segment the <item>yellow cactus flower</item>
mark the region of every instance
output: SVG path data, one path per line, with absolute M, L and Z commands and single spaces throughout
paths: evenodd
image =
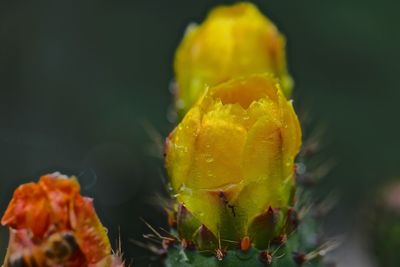
M 177 88 L 176 93 L 176 107 L 181 117 L 186 113 L 204 91 L 206 86 L 213 86 L 217 84 L 239 76 L 261 73 L 270 72 L 280 80 L 284 94 L 289 97 L 291 93 L 293 83 L 286 66 L 285 45 L 285 40 L 273 23 L 260 12 L 252 3 L 240 3 L 230 6 L 222 6 L 214 8 L 202 24 L 189 26 L 183 39 L 176 52 L 174 64 L 174 68 Z
M 178 201 L 197 220 L 191 220 L 203 225 L 217 237 L 238 241 L 242 238 L 251 234 L 252 224 L 258 217 L 274 208 L 286 212 L 291 204 L 295 184 L 294 177 L 294 160 L 301 144 L 301 131 L 298 120 L 291 103 L 283 94 L 278 81 L 269 74 L 255 74 L 234 79 L 211 88 L 202 97 L 188 112 L 181 122 L 169 136 L 166 141 L 166 167 Z M 197 235 L 195 230 L 192 234 Z

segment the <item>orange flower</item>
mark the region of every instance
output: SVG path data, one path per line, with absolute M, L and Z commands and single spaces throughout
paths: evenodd
M 17 188 L 9 205 L 1 221 L 2 225 L 8 225 L 11 229 L 11 233 L 8 256 L 22 248 L 27 248 L 32 250 L 41 246 L 45 246 L 54 235 L 67 233 L 73 236 L 76 243 L 83 256 L 79 263 L 76 266 L 90 266 L 99 262 L 102 262 L 111 255 L 111 246 L 105 229 L 97 216 L 91 199 L 80 195 L 80 185 L 74 177 L 69 178 L 58 173 L 42 176 L 38 183 L 27 183 Z M 75 266 L 69 264 L 66 266 Z

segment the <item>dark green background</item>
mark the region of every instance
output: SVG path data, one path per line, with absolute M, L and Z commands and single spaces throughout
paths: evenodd
M 129 242 L 129 238 L 140 239 L 140 234 L 148 231 L 138 217 L 142 217 L 154 225 L 165 225 L 162 210 L 155 203 L 155 194 L 163 191 L 164 174 L 162 161 L 152 156 L 153 141 L 148 132 L 151 127 L 164 136 L 172 129 L 166 115 L 171 99 L 168 89 L 172 76 L 173 53 L 188 22 L 203 20 L 208 9 L 220 3 L 230 3 L 235 1 L 164 0 L 154 1 L 107 1 L 103 0 L 35 1 L 0 0 L 0 212 L 4 211 L 14 189 L 20 183 L 37 179 L 39 175 L 57 170 L 67 174 L 80 174 L 84 193 L 95 198 L 95 206 L 114 241 L 120 227 L 124 251 L 128 259 L 134 257 L 134 266 L 147 266 L 148 256 L 140 249 Z M 345 0 L 328 1 L 318 0 L 272 0 L 255 2 L 278 26 L 288 39 L 287 51 L 290 69 L 296 81 L 295 94 L 296 104 L 307 110 L 316 121 L 325 126 L 325 154 L 336 161 L 337 165 L 320 187 L 321 195 L 334 190 L 340 198 L 339 204 L 328 218 L 328 226 L 332 234 L 351 229 L 357 210 L 379 185 L 400 174 L 398 151 L 400 147 L 399 104 L 400 92 L 398 82 L 400 74 L 399 1 Z M 4 227 L 1 231 L 1 253 L 7 239 L 7 232 Z

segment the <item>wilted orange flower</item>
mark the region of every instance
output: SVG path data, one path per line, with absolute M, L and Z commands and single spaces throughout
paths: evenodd
M 279 79 L 284 94 L 289 97 L 291 93 L 293 82 L 287 70 L 285 51 L 285 40 L 273 23 L 258 10 L 256 6 L 250 3 L 240 3 L 230 6 L 222 6 L 212 9 L 205 20 L 199 25 L 190 25 L 187 30 L 183 39 L 176 52 L 174 63 L 174 68 L 177 87 L 176 98 L 176 108 L 182 117 L 204 92 L 207 86 L 213 86 L 239 76 L 269 72 Z
M 34 253 L 42 248 L 51 246 L 51 240 L 60 235 L 58 242 L 67 242 L 65 246 L 72 246 L 75 242 L 80 252 L 79 257 L 68 259 L 68 263 L 63 262 L 63 266 L 98 266 L 97 263 L 102 262 L 104 266 L 111 266 L 111 246 L 105 229 L 97 216 L 91 199 L 80 195 L 80 185 L 74 177 L 69 178 L 58 173 L 48 175 L 42 176 L 38 183 L 30 183 L 24 184 L 17 188 L 9 205 L 1 221 L 2 225 L 6 225 L 10 227 L 10 241 L 5 266 L 7 266 L 7 261 L 14 257 L 32 257 L 25 254 Z M 104 264 L 106 260 L 109 264 Z

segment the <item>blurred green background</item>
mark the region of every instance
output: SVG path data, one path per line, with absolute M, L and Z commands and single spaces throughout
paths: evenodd
M 158 206 L 155 195 L 163 193 L 165 180 L 162 160 L 155 156 L 154 135 L 166 136 L 173 126 L 167 119 L 171 98 L 168 88 L 173 75 L 172 70 L 173 55 L 188 22 L 201 22 L 208 9 L 216 5 L 235 1 L 191 1 L 187 0 L 123 1 L 86 0 L 82 1 L 34 1 L 0 0 L 0 212 L 4 212 L 13 191 L 20 183 L 35 180 L 42 174 L 55 171 L 78 175 L 85 194 L 95 198 L 95 205 L 114 242 L 120 229 L 125 256 L 128 260 L 134 258 L 134 266 L 149 266 L 149 253 L 129 242 L 130 238 L 139 240 L 142 233 L 149 232 L 138 217 L 143 217 L 153 225 L 162 226 L 166 224 L 163 212 Z M 387 180 L 400 175 L 398 152 L 400 147 L 399 98 L 398 80 L 400 69 L 399 1 L 345 0 L 330 1 L 312 0 L 304 1 L 270 0 L 266 1 L 254 1 L 278 26 L 288 39 L 287 49 L 290 70 L 296 82 L 295 93 L 296 104 L 307 110 L 316 122 L 325 126 L 325 154 L 336 161 L 336 166 L 318 188 L 321 195 L 334 191 L 339 197 L 339 203 L 327 218 L 327 230 L 334 234 L 352 230 L 359 217 L 357 212 L 376 189 Z M 7 229 L 1 228 L 0 252 L 3 256 L 7 237 Z

